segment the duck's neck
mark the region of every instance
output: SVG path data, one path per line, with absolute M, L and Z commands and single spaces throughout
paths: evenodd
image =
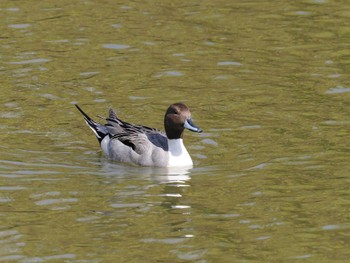
M 168 167 L 175 166 L 192 166 L 193 164 L 192 160 L 183 143 L 183 138 L 178 138 L 180 139 L 168 139 L 168 144 L 169 150 L 168 148 L 169 156 L 169 162 Z

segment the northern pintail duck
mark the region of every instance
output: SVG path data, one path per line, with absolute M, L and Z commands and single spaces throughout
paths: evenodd
M 194 132 L 203 132 L 200 128 L 195 126 L 191 118 L 191 114 L 188 107 L 182 103 L 176 103 L 169 106 L 165 114 L 164 121 L 165 133 L 153 128 L 129 123 L 121 120 L 114 111 L 110 108 L 108 118 L 106 118 L 107 124 L 101 124 L 93 120 L 77 105 L 75 105 L 79 111 L 83 114 L 85 121 L 95 134 L 105 155 L 110 159 L 123 162 L 132 163 L 144 166 L 172 167 L 185 166 L 192 166 L 193 162 L 183 143 L 183 132 L 185 128 Z

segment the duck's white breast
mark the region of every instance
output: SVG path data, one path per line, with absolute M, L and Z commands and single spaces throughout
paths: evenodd
M 183 139 L 173 139 L 169 140 L 168 138 L 168 152 L 169 158 L 168 167 L 183 166 L 192 166 L 193 164 L 192 160 L 188 152 L 183 143 Z

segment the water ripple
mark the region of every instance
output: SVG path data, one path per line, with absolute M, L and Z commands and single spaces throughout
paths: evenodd
M 350 92 L 350 88 L 347 88 L 342 86 L 338 86 L 334 88 L 332 88 L 326 91 L 326 94 L 337 94 Z
M 67 203 L 77 202 L 79 200 L 76 198 L 60 198 L 58 199 L 48 199 L 37 201 L 35 203 L 36 205 L 41 206 L 56 204 Z
M 38 58 L 36 59 L 26 60 L 20 61 L 16 61 L 8 62 L 8 64 L 17 65 L 33 64 L 40 63 L 45 63 L 50 61 L 50 59 L 42 58 Z
M 131 48 L 130 47 L 129 45 L 117 44 L 103 44 L 102 47 L 108 49 L 114 49 L 118 50 Z
M 12 24 L 8 25 L 9 28 L 20 29 L 27 28 L 31 26 L 31 24 L 27 24 L 29 23 L 25 24 Z
M 218 62 L 217 65 L 220 66 L 231 66 L 229 65 L 234 66 L 239 66 L 243 65 L 239 62 L 233 61 L 220 61 L 222 62 Z

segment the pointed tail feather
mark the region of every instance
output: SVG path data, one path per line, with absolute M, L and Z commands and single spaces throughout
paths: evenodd
M 118 119 L 118 117 L 114 110 L 111 108 L 109 110 L 109 119 Z
M 92 119 L 76 104 L 74 104 L 76 107 L 84 117 L 84 119 L 87 125 L 89 126 L 96 136 L 100 144 L 104 137 L 108 135 L 108 132 L 105 126 L 101 124 L 96 122 Z

